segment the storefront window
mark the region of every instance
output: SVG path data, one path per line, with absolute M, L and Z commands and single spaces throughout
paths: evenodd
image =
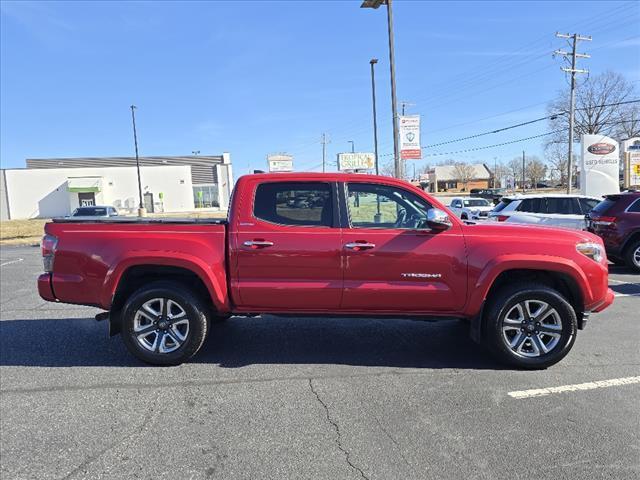
M 193 186 L 194 200 L 194 204 L 196 208 L 206 208 L 219 207 L 218 198 L 218 186 L 214 184 L 212 185 L 201 185 Z

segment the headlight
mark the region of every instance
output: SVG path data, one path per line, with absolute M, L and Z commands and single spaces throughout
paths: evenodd
M 577 251 L 597 262 L 601 262 L 604 259 L 602 246 L 596 243 L 588 242 L 583 243 L 578 243 L 576 246 Z

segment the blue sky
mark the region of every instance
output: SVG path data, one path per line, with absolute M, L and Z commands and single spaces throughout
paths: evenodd
M 266 154 L 276 152 L 293 153 L 297 170 L 317 169 L 321 162 L 321 133 L 329 134 L 328 157 L 333 162 L 337 152 L 350 150 L 349 140 L 354 140 L 357 151 L 373 151 L 369 59 L 377 56 L 378 117 L 381 155 L 392 152 L 389 74 L 385 11 L 359 9 L 360 1 L 164 2 L 1 2 L 1 119 L 0 158 L 3 168 L 23 167 L 25 158 L 74 156 L 133 155 L 129 104 L 136 103 L 140 155 L 185 155 L 196 149 L 207 155 L 230 151 L 237 175 L 254 168 L 266 168 Z M 593 42 L 581 44 L 581 50 L 593 55 L 580 63 L 594 74 L 613 69 L 634 82 L 640 81 L 640 2 L 426 2 L 395 0 L 397 99 L 417 104 L 407 111 L 423 115 L 423 144 L 438 143 L 546 115 L 545 105 L 566 83 L 559 59 L 552 59 L 551 51 L 567 45 L 553 35 L 557 31 L 593 35 Z M 419 166 L 448 158 L 492 163 L 494 157 L 507 161 L 526 149 L 528 153 L 541 154 L 540 138 L 489 150 L 432 157 L 415 163 Z M 545 133 L 548 125 L 542 123 L 424 151 L 428 153 L 452 152 Z

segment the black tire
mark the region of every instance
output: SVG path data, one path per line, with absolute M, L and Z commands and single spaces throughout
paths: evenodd
M 492 354 L 502 362 L 523 369 L 544 369 L 558 362 L 568 354 L 574 343 L 577 331 L 576 313 L 567 300 L 557 291 L 544 285 L 533 283 L 521 283 L 503 288 L 496 292 L 490 300 L 485 311 L 483 341 Z M 549 318 L 542 314 L 542 328 L 529 313 L 531 308 L 542 308 L 543 303 L 554 309 L 557 315 L 552 313 Z M 513 313 L 519 313 L 518 304 L 521 310 L 525 307 L 524 301 L 529 301 L 528 312 L 521 318 L 525 323 L 520 326 L 519 319 L 514 320 Z M 506 342 L 512 342 L 517 345 L 513 348 Z M 540 331 L 542 330 L 550 331 L 548 335 Z M 536 350 L 541 353 L 537 356 L 529 356 L 535 355 Z M 543 351 L 549 347 L 548 353 Z
M 640 240 L 638 240 L 629 245 L 625 250 L 625 262 L 627 266 L 636 272 L 640 272 L 640 261 L 636 260 L 640 257 Z
M 146 363 L 154 365 L 178 365 L 188 360 L 198 352 L 205 340 L 208 330 L 208 321 L 205 307 L 201 298 L 180 283 L 168 281 L 157 281 L 143 287 L 132 294 L 126 302 L 123 308 L 121 318 L 121 333 L 125 346 L 135 357 Z M 157 330 L 149 318 L 147 309 L 142 314 L 143 305 L 163 298 L 167 306 L 171 300 L 171 307 L 174 312 L 178 308 L 182 310 L 185 315 L 180 317 L 180 326 L 170 326 L 164 330 Z M 140 341 L 135 331 L 137 313 L 141 313 L 138 317 L 149 324 L 142 327 L 145 331 L 150 330 L 147 336 Z M 172 334 L 179 328 L 183 329 L 177 333 L 184 334 L 184 338 L 180 344 Z M 156 345 L 166 346 L 168 341 L 167 353 L 160 352 Z M 164 343 L 161 336 L 159 343 L 154 335 L 169 336 Z M 148 348 L 152 338 L 153 340 L 152 351 Z M 163 306 L 162 302 L 154 305 Z M 168 350 L 175 347 L 173 351 Z

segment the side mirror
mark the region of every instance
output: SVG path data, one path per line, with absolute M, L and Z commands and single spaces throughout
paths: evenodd
M 449 229 L 452 225 L 452 224 L 447 213 L 442 210 L 436 208 L 430 208 L 427 212 L 426 226 L 435 231 L 443 231 Z

